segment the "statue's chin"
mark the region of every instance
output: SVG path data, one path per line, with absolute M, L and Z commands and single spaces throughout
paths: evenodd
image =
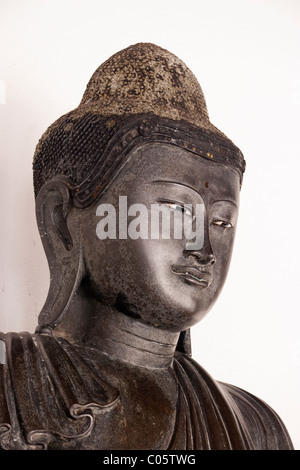
M 161 310 L 158 314 L 158 312 L 140 312 L 139 316 L 135 315 L 131 316 L 133 320 L 140 321 L 151 326 L 162 329 L 172 332 L 180 332 L 192 327 L 200 322 L 210 311 L 211 307 L 203 309 L 190 311 L 182 309 L 176 309 L 165 311 L 163 315 Z

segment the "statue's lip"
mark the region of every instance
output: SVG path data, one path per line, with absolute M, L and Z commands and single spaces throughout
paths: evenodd
M 195 267 L 189 266 L 183 266 L 185 265 L 177 266 L 173 265 L 171 268 L 172 272 L 177 275 L 182 277 L 190 283 L 202 287 L 207 287 L 211 284 L 212 280 L 212 275 L 208 272 L 206 271 L 202 271 Z

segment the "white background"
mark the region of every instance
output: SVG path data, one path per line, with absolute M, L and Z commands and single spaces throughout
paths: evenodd
M 299 298 L 300 287 L 299 224 L 300 148 L 299 135 L 300 87 L 300 2 L 296 0 L 154 0 L 99 1 L 91 0 L 0 0 L 0 198 L 1 202 L 0 213 L 0 330 L 5 332 L 27 330 L 33 332 L 46 295 L 49 281 L 48 268 L 35 223 L 31 165 L 35 146 L 42 133 L 54 120 L 78 105 L 90 76 L 99 65 L 114 53 L 136 42 L 153 42 L 171 51 L 184 60 L 198 78 L 205 94 L 212 122 L 230 137 L 242 150 L 248 162 L 242 191 L 239 224 L 231 270 L 225 287 L 217 304 L 206 318 L 193 329 L 193 355 L 215 378 L 241 387 L 263 399 L 277 411 L 287 426 L 296 449 L 300 449 L 300 375 Z

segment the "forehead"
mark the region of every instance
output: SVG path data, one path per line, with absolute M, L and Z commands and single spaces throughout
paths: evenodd
M 138 186 L 156 181 L 163 181 L 180 184 L 191 188 L 202 195 L 212 198 L 214 200 L 231 200 L 234 202 L 238 201 L 240 189 L 240 178 L 238 174 L 234 169 L 198 156 L 188 151 L 169 144 L 151 143 L 132 151 L 125 166 L 117 178 L 115 182 L 127 186 L 133 185 Z

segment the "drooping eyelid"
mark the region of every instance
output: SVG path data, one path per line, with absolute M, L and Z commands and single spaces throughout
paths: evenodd
M 169 198 L 168 199 L 164 198 L 158 198 L 157 201 L 158 203 L 167 204 L 172 204 L 180 206 L 184 209 L 186 209 L 190 211 L 191 213 L 191 217 L 193 214 L 192 205 L 190 204 L 188 204 L 174 200 L 173 200 Z
M 211 220 L 210 225 L 215 226 L 219 226 L 223 228 L 229 228 L 233 228 L 234 226 L 233 222 L 228 220 L 224 218 L 220 219 L 221 218 L 213 218 L 215 219 Z M 226 226 L 227 224 L 227 227 Z
M 159 203 L 166 203 L 175 204 L 183 206 L 187 204 L 186 203 L 170 198 L 158 198 L 157 201 Z

